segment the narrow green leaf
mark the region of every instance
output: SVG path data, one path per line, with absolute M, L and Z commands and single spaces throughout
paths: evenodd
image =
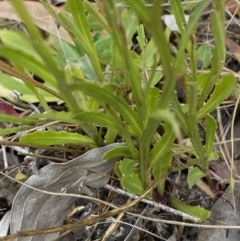
M 167 174 L 171 166 L 172 162 L 173 156 L 171 152 L 168 152 L 163 156 L 158 161 L 153 167 L 153 172 L 154 180 L 156 181 L 158 180 Z M 157 187 L 159 193 L 162 194 L 164 193 L 165 189 L 165 181 L 162 181 Z
M 175 208 L 180 211 L 182 211 L 188 214 L 192 215 L 197 218 L 197 222 L 201 222 L 205 220 L 210 217 L 210 211 L 204 209 L 199 206 L 190 206 L 182 202 L 178 199 L 172 196 L 170 196 L 170 201 Z
M 92 146 L 96 147 L 96 145 L 94 141 L 90 138 L 76 133 L 71 133 L 62 131 L 62 132 L 47 131 L 44 131 L 40 132 L 35 132 L 30 134 L 24 135 L 26 136 L 21 137 L 20 142 L 33 144 L 44 145 L 48 146 L 51 145 L 57 145 L 72 144 L 88 146 Z
M 29 116 L 29 118 L 36 119 L 52 120 L 63 121 L 67 123 L 70 123 L 78 125 L 79 123 L 79 121 L 73 118 L 71 113 L 69 112 L 50 112 L 52 113 L 36 114 Z
M 86 78 L 91 80 L 98 81 L 98 75 L 97 75 L 95 70 L 94 69 L 90 59 L 86 53 L 83 57 L 79 58 L 78 62 L 77 63 L 77 67 L 78 65 Z
M 0 118 L 1 122 L 4 122 L 18 124 L 27 124 L 31 125 L 43 123 L 39 120 L 34 120 L 30 118 L 26 117 L 18 117 L 14 116 L 1 113 L 0 114 Z
M 154 64 L 159 63 L 160 59 L 160 55 L 159 52 L 156 52 L 157 45 L 155 41 L 152 38 L 146 45 L 143 52 L 140 55 L 141 59 L 145 60 L 144 61 L 145 67 L 151 68 L 155 67 Z M 156 74 L 161 76 L 162 74 L 163 73 L 156 72 Z M 155 70 L 154 73 L 155 75 Z M 159 81 L 160 77 L 158 80 Z
M 211 29 L 214 36 L 215 45 L 214 52 L 212 59 L 211 68 L 211 72 L 209 80 L 206 83 L 200 97 L 198 101 L 198 108 L 199 110 L 202 106 L 204 102 L 212 91 L 214 87 L 214 86 L 217 82 L 222 71 L 223 66 L 224 68 L 226 54 L 225 41 L 226 32 L 225 27 L 225 9 L 223 6 L 223 9 L 219 11 L 214 10 L 211 14 L 210 23 L 211 21 Z M 226 1 L 222 1 L 220 2 L 224 2 Z
M 141 49 L 143 51 L 146 45 L 146 39 L 145 35 L 144 26 L 141 24 L 140 24 L 137 29 L 138 36 L 137 37 L 138 42 Z
M 156 86 L 157 83 L 163 78 L 163 74 L 162 71 L 156 71 L 148 70 L 148 75 L 150 76 L 149 80 L 151 88 L 152 87 Z M 159 67 L 158 65 L 157 68 Z
M 159 109 L 165 109 L 168 105 L 172 95 L 175 88 L 176 83 L 177 79 L 175 70 L 173 72 L 172 59 L 170 49 L 165 47 L 169 45 L 164 34 L 164 30 L 162 24 L 159 20 L 159 15 L 160 17 L 162 12 L 161 5 L 162 1 L 157 0 L 153 2 L 153 7 L 148 9 L 145 7 L 143 2 L 139 1 L 125 0 L 132 8 L 138 16 L 139 18 L 151 33 L 156 44 L 156 49 L 158 53 L 161 57 L 164 77 L 164 86 L 158 102 L 157 104 Z M 149 164 L 149 160 L 150 144 L 155 132 L 159 125 L 159 122 L 153 119 L 149 118 L 146 125 L 141 139 L 139 144 L 140 160 L 140 167 L 141 179 L 143 183 L 144 188 L 147 188 L 148 176 L 147 169 Z M 183 53 L 185 49 L 185 45 L 183 51 Z
M 116 175 L 120 178 L 122 177 L 122 176 L 121 172 L 119 168 L 120 162 L 116 162 L 114 167 L 114 171 Z
M 93 48 L 93 42 L 92 38 L 88 24 L 85 14 L 83 3 L 82 1 L 72 0 L 68 0 L 67 5 L 70 9 L 72 16 L 74 20 L 75 24 L 79 30 L 80 31 L 84 34 L 85 38 L 89 45 Z
M 177 117 L 176 117 L 178 121 L 179 122 L 181 127 L 185 134 L 187 134 L 189 137 L 189 129 L 187 119 L 183 109 L 179 102 L 178 97 L 177 99 L 177 94 L 175 93 L 173 93 L 171 100 L 172 107 L 174 111 L 175 112 Z
M 121 156 L 128 157 L 132 157 L 131 153 L 128 147 L 126 146 L 121 146 L 123 147 L 119 146 L 121 147 L 117 147 L 105 153 L 103 157 L 103 160 L 109 160 L 115 157 Z
M 47 102 L 44 97 L 36 87 L 28 83 L 25 83 L 25 84 L 33 93 L 39 102 L 46 112 L 51 112 L 50 107 L 49 107 Z
M 88 122 L 111 128 L 113 128 L 117 130 L 119 130 L 119 129 L 113 117 L 111 116 L 103 113 L 95 112 L 82 112 L 84 113 L 80 113 L 74 116 L 74 120 L 75 119 L 79 120 L 83 122 Z
M 32 128 L 32 126 L 22 126 L 18 127 L 15 127 L 3 129 L 0 129 L 0 136 L 4 136 L 19 132 L 20 131 L 22 131 L 27 130 Z
M 201 140 L 199 129 L 199 126 L 197 118 L 197 105 L 198 93 L 197 82 L 193 81 L 189 84 L 189 98 L 188 96 L 189 107 L 188 122 L 190 138 L 193 145 L 196 151 L 196 152 L 202 163 L 202 167 L 205 172 L 208 173 L 209 167 L 206 156 L 205 155 L 205 150 Z
M 61 71 L 59 71 L 58 67 L 52 56 L 50 51 L 47 47 L 43 39 L 39 30 L 35 25 L 33 20 L 27 10 L 23 2 L 23 1 L 16 0 L 12 0 L 11 2 L 14 6 L 16 8 L 17 12 L 23 21 L 28 32 L 29 36 L 32 41 L 32 44 L 34 48 L 42 58 L 46 64 L 46 68 L 52 72 L 53 74 L 54 72 L 55 77 L 60 79 L 62 76 Z
M 192 12 L 189 19 L 186 30 L 182 36 L 182 39 L 180 40 L 179 47 L 176 60 L 175 66 L 176 70 L 182 69 L 181 68 L 182 62 L 185 61 L 184 54 L 185 56 L 185 50 L 188 42 L 191 35 L 194 31 L 197 25 L 202 14 L 208 5 L 212 3 L 212 0 L 204 0 L 199 3 Z
M 114 110 L 121 114 L 124 119 L 133 129 L 137 136 L 141 136 L 142 130 L 141 124 L 138 115 L 132 110 L 128 104 L 119 97 L 114 95 L 111 91 L 105 89 L 98 86 L 94 84 L 85 82 L 86 83 L 82 82 L 81 83 L 73 84 L 68 86 L 68 89 L 72 91 L 82 91 L 84 94 L 89 95 L 102 102 L 108 105 L 113 107 Z
M 151 152 L 150 157 L 150 165 L 152 168 L 156 165 L 161 162 L 161 158 L 168 152 L 172 145 L 176 137 L 174 131 L 171 126 L 170 124 L 166 123 L 164 127 L 165 131 L 160 141 L 156 144 L 155 145 Z
M 170 0 L 170 4 L 173 15 L 174 14 L 176 21 L 177 24 L 181 34 L 183 34 L 185 29 L 184 30 L 184 25 L 186 25 L 186 21 L 185 19 L 184 12 L 182 4 L 180 0 Z
M 107 131 L 107 132 L 104 139 L 106 140 L 104 141 L 106 145 L 109 144 L 114 143 L 116 140 L 118 133 L 118 131 L 117 130 L 112 128 L 108 128 Z
M 210 115 L 206 115 L 205 119 L 206 127 L 206 146 L 205 144 L 206 155 L 209 156 L 213 150 L 214 140 L 215 140 L 215 136 L 217 128 L 217 124 L 214 118 Z
M 178 122 L 174 113 L 166 109 L 162 110 L 157 110 L 152 114 L 150 118 L 154 119 L 159 121 L 160 124 L 160 121 L 165 121 L 165 122 L 170 124 L 171 126 L 171 127 L 175 133 L 176 136 L 179 137 L 180 137 L 180 130 Z
M 160 94 L 159 93 L 159 89 L 154 87 L 149 87 L 145 95 L 146 114 L 146 121 L 153 112 L 156 108 L 158 99 Z
M 96 6 L 96 5 L 93 4 L 88 1 L 84 1 L 83 3 L 85 8 L 86 8 L 87 12 L 93 16 L 96 20 L 99 23 L 97 24 L 101 24 L 105 30 L 109 33 L 111 32 L 107 22 L 103 15 L 100 13 Z
M 144 190 L 143 185 L 140 178 L 139 174 L 131 174 L 133 175 L 123 176 L 121 179 L 121 183 L 124 188 L 125 189 L 129 192 L 133 194 L 138 194 L 138 195 L 142 194 Z
M 203 73 L 199 75 L 198 74 L 197 80 L 199 93 L 201 93 L 205 86 L 208 85 L 208 81 L 210 80 L 210 73 Z
M 189 188 L 191 189 L 196 182 L 201 179 L 201 178 L 206 176 L 206 173 L 202 172 L 198 167 L 193 167 L 195 168 L 191 168 L 188 173 L 187 180 Z
M 124 28 L 122 24 L 120 24 L 119 15 L 117 10 L 115 7 L 114 3 L 111 1 L 103 1 L 104 9 L 105 7 L 106 18 L 111 29 L 112 30 L 111 35 L 115 44 L 118 53 L 121 58 L 123 63 L 126 76 L 126 83 L 130 84 L 131 86 L 132 94 L 136 105 L 136 109 L 141 113 L 142 105 L 143 94 L 142 93 L 141 86 L 139 83 L 139 79 L 136 77 L 140 71 L 140 69 L 136 68 L 137 67 L 133 65 L 127 41 L 126 31 L 124 31 Z
M 84 8 L 83 3 L 82 1 L 74 0 L 69 0 L 66 5 L 70 8 L 74 21 L 74 23 L 70 23 L 71 25 L 75 25 L 77 27 L 72 28 L 71 26 L 71 31 L 74 30 L 75 38 L 76 36 L 78 41 L 81 41 L 80 43 L 83 47 L 88 54 L 94 68 L 99 78 L 99 80 L 104 81 L 104 76 L 103 76 L 99 60 L 98 59 L 97 53 L 95 49 L 93 41 L 86 17 Z M 59 14 L 59 16 L 62 16 L 62 21 L 68 24 L 69 26 L 69 21 L 67 22 L 66 16 Z M 77 37 L 81 36 L 81 39 L 80 39 Z M 84 40 L 84 44 L 81 40 Z
M 125 8 L 121 13 L 121 17 L 123 25 L 123 27 L 125 31 L 127 42 L 127 43 L 129 47 L 130 48 L 132 44 L 132 40 L 133 36 L 136 32 L 137 26 L 138 28 L 139 21 L 136 15 L 131 9 L 127 8 Z
M 59 17 L 60 21 L 65 28 L 70 29 L 72 34 L 75 38 L 75 40 L 76 44 L 82 47 L 87 54 L 87 56 L 89 59 L 90 60 L 89 65 L 91 64 L 91 65 L 96 73 L 98 82 L 99 81 L 104 81 L 104 77 L 102 72 L 99 60 L 96 53 L 93 54 L 93 50 L 95 52 L 84 37 L 83 33 L 82 33 L 78 30 L 76 26 L 74 26 L 72 22 L 71 22 L 66 14 L 60 13 L 59 12 Z M 83 53 L 79 53 L 82 55 L 83 55 Z
M 206 114 L 210 113 L 218 107 L 225 99 L 229 97 L 229 96 L 233 91 L 236 85 L 236 79 L 233 74 L 223 75 L 220 81 L 216 86 L 214 90 L 206 104 L 199 110 L 197 117 L 199 120 L 203 118 Z

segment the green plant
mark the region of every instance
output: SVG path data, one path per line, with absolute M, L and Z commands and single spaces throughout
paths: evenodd
M 69 142 L 66 138 L 66 132 L 59 132 L 55 134 L 51 131 L 29 134 L 21 138 L 19 142 L 41 144 L 44 138 L 48 139 L 45 145 L 64 144 L 78 144 L 92 147 L 101 146 L 105 143 L 115 142 L 117 137 L 126 142 L 126 147 L 118 147 L 105 154 L 104 159 L 107 160 L 115 156 L 121 156 L 125 157 L 115 167 L 115 172 L 119 177 L 124 188 L 135 194 L 141 194 L 151 185 L 152 181 L 156 182 L 174 168 L 173 163 L 174 155 L 178 155 L 179 140 L 184 137 L 189 137 L 194 148 L 183 147 L 185 153 L 190 156 L 194 155 L 196 159 L 192 166 L 198 164 L 201 169 L 197 168 L 190 172 L 188 178 L 191 186 L 205 175 L 211 183 L 209 172 L 209 163 L 213 150 L 214 137 L 216 129 L 216 122 L 209 114 L 225 99 L 231 94 L 236 84 L 234 76 L 230 75 L 220 76 L 224 64 L 225 56 L 224 1 L 214 1 L 215 8 L 211 15 L 211 27 L 215 40 L 215 47 L 211 63 L 211 70 L 206 74 L 197 74 L 197 51 L 194 33 L 196 26 L 203 11 L 213 1 L 209 0 L 200 2 L 193 10 L 187 25 L 180 0 L 170 0 L 171 10 L 175 17 L 179 28 L 181 37 L 178 44 L 178 50 L 174 58 L 171 54 L 168 41 L 167 34 L 159 20 L 162 12 L 161 5 L 162 1 L 156 0 L 150 8 L 146 7 L 142 1 L 124 0 L 131 7 L 123 9 L 115 7 L 116 1 L 102 1 L 102 5 L 96 6 L 87 1 L 68 0 L 66 6 L 73 18 L 69 18 L 67 12 L 55 13 L 44 1 L 40 1 L 61 25 L 68 30 L 75 44 L 74 48 L 68 45 L 71 61 L 71 65 L 66 64 L 66 56 L 55 56 L 48 45 L 44 41 L 20 0 L 11 0 L 26 26 L 29 36 L 18 33 L 4 33 L 5 38 L 0 48 L 0 55 L 11 61 L 15 68 L 7 69 L 5 65 L 0 63 L 0 68 L 6 72 L 23 80 L 27 88 L 31 90 L 46 112 L 42 114 L 36 114 L 25 119 L 13 118 L 1 113 L 2 120 L 19 123 L 29 128 L 34 125 L 51 120 L 58 120 L 77 125 L 82 128 L 84 134 L 67 133 Z M 65 102 L 68 108 L 68 112 L 58 113 L 51 111 L 48 105 L 49 94 L 55 100 Z M 175 89 L 178 80 L 183 85 L 186 97 L 186 102 L 183 107 L 177 97 Z M 130 50 L 133 36 L 137 32 L 141 51 L 139 55 Z M 207 139 L 205 146 L 202 142 L 199 133 L 199 121 L 205 121 Z M 44 84 L 37 83 L 31 76 L 31 72 L 45 80 Z M 144 31 L 143 25 L 152 36 L 151 40 L 147 43 Z M 16 36 L 22 43 L 21 47 L 12 44 L 14 39 L 12 35 Z M 154 85 L 164 77 L 164 88 L 160 89 Z M 164 181 L 157 188 L 159 193 L 163 195 L 165 188 Z M 178 209 L 186 210 L 186 206 L 174 201 Z M 186 54 L 190 60 L 190 73 L 187 69 Z M 101 131 L 103 127 L 107 127 L 107 133 L 103 138 Z M 198 208 L 188 211 L 197 216 Z M 2 78 L 11 78 L 5 74 L 1 73 Z M 205 212 L 200 221 L 210 214 Z M 10 88 L 11 81 L 3 83 Z M 177 168 L 185 169 L 186 165 Z M 39 88 L 45 91 L 40 93 Z

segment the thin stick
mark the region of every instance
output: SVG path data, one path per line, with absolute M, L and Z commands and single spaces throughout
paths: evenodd
M 182 217 L 190 220 L 196 222 L 196 217 L 193 216 L 180 211 L 176 210 L 172 208 L 156 202 L 144 198 L 140 201 L 150 205 L 166 211 L 172 213 L 176 215 L 182 216 Z M 107 184 L 105 187 L 107 189 L 122 195 L 129 197 L 133 199 L 138 199 L 139 197 L 140 196 L 134 195 L 123 190 L 119 188 L 113 187 Z

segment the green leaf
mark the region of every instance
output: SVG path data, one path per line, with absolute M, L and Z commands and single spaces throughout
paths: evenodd
M 116 123 L 113 117 L 107 114 L 96 112 L 82 112 L 84 113 L 80 113 L 74 116 L 74 120 L 75 119 L 79 120 L 83 122 L 88 122 L 98 124 L 98 125 L 107 127 L 117 129 L 115 130 L 119 130 L 119 128 Z
M 85 94 L 93 97 L 97 100 L 103 102 L 103 103 L 113 107 L 114 111 L 115 109 L 133 129 L 137 136 L 141 136 L 142 130 L 141 124 L 138 116 L 135 111 L 133 111 L 129 105 L 119 97 L 114 95 L 115 94 L 110 91 L 102 88 L 94 84 L 85 82 L 86 83 L 82 82 L 81 83 L 73 84 L 68 86 L 68 89 L 72 91 L 81 91 Z
M 39 30 L 35 25 L 33 20 L 27 10 L 23 2 L 21 1 L 16 0 L 12 0 L 11 2 L 14 6 L 18 14 L 24 23 L 29 35 L 29 37 L 32 41 L 32 44 L 34 48 L 42 58 L 46 65 L 46 69 L 47 69 L 52 73 L 53 73 L 55 77 L 61 79 L 62 77 L 61 71 L 59 70 L 57 65 L 53 58 L 49 49 L 46 45 L 43 39 Z
M 72 16 L 74 20 L 75 25 L 77 26 L 78 30 L 82 32 L 85 38 L 90 46 L 93 47 L 93 42 L 89 27 L 88 22 L 86 17 L 84 8 L 83 3 L 82 1 L 72 0 L 68 0 L 67 5 L 70 9 Z
M 131 175 L 135 173 L 136 171 L 135 164 L 137 163 L 136 160 L 134 160 L 129 158 L 125 158 L 120 162 L 119 167 L 120 172 L 121 170 L 121 175 L 122 177 Z
M 165 156 L 171 147 L 176 137 L 174 132 L 171 126 L 167 123 L 166 123 L 164 127 L 165 131 L 160 141 L 156 144 L 155 145 L 151 152 L 150 157 L 150 165 L 152 168 L 160 163 L 163 156 Z
M 87 17 L 88 24 L 91 31 L 101 31 L 103 30 L 103 26 L 97 21 L 96 20 L 92 15 L 88 14 Z
M 114 171 L 116 175 L 120 178 L 122 177 L 122 176 L 121 172 L 119 168 L 120 162 L 116 162 L 114 167 Z
M 211 153 L 212 152 L 215 138 L 215 136 L 217 128 L 217 124 L 214 118 L 210 115 L 206 115 L 205 119 L 206 125 L 206 144 L 205 146 L 206 154 L 208 157 Z
M 150 165 L 151 167 L 170 149 L 176 137 L 176 133 L 179 134 L 178 124 L 175 118 L 173 113 L 166 109 L 162 109 L 155 112 L 149 117 L 145 126 L 144 131 L 139 143 L 140 170 L 141 178 L 144 184 L 145 189 L 147 187 L 148 173 L 147 171 Z M 154 147 L 150 154 L 150 150 L 151 142 L 158 127 L 159 127 L 161 120 L 165 120 L 165 132 L 161 139 Z
M 203 172 L 197 167 L 193 167 L 195 168 L 190 169 L 188 173 L 187 180 L 189 188 L 191 189 L 196 182 L 203 177 L 207 176 L 205 175 L 207 174 Z
M 150 21 L 150 17 L 152 16 L 148 14 L 150 13 L 146 11 L 146 7 L 144 3 L 144 1 L 139 1 L 125 0 L 125 2 L 127 2 L 131 8 L 135 10 L 135 11 L 138 15 L 141 20 L 146 23 L 149 23 Z
M 85 1 L 83 2 L 84 6 L 89 14 L 93 17 L 94 17 L 96 22 L 104 28 L 108 33 L 111 32 L 108 25 L 106 20 L 102 14 L 101 14 L 96 6 L 96 5 L 93 4 L 87 1 Z M 88 22 L 91 28 L 91 24 L 88 20 Z M 96 25 L 95 26 L 96 28 Z
M 138 42 L 141 49 L 143 51 L 146 45 L 146 39 L 145 35 L 144 26 L 141 24 L 140 24 L 137 29 L 138 36 L 137 37 Z
M 131 9 L 125 8 L 124 8 L 121 14 L 122 24 L 123 22 L 123 27 L 125 31 L 127 41 L 129 48 L 130 48 L 132 44 L 132 40 L 133 36 L 136 32 L 137 27 L 139 23 L 138 19 L 136 15 Z
M 203 68 L 207 68 L 209 66 L 211 62 L 211 58 L 213 53 L 212 54 L 212 49 L 209 45 L 205 44 L 203 45 L 202 45 L 198 48 L 196 53 L 197 59 L 197 60 L 202 62 L 203 66 Z
M 0 136 L 4 136 L 8 135 L 22 131 L 27 130 L 32 128 L 32 126 L 21 126 L 23 127 L 19 126 L 21 127 L 15 127 L 3 129 L 0 129 Z
M 202 106 L 204 102 L 209 96 L 218 80 L 223 68 L 224 67 L 226 54 L 225 41 L 226 32 L 225 27 L 225 13 L 224 15 L 225 10 L 223 2 L 226 2 L 221 0 L 221 4 L 217 7 L 223 7 L 221 10 L 219 9 L 212 12 L 210 17 L 211 27 L 212 32 L 214 36 L 215 46 L 211 64 L 211 72 L 209 78 L 209 79 L 206 83 L 198 101 L 198 108 L 199 110 Z
M 14 64 L 35 74 L 45 80 L 53 86 L 56 86 L 56 81 L 52 74 L 48 70 L 45 65 L 43 61 L 40 61 L 35 58 L 27 53 L 21 51 L 21 50 L 8 47 L 4 46 L 0 46 L 0 55 L 8 59 Z
M 151 68 L 155 67 L 154 64 L 158 63 L 160 60 L 160 55 L 157 51 L 156 53 L 156 44 L 152 38 L 146 45 L 143 52 L 140 55 L 141 59 L 145 59 L 144 60 L 145 67 Z M 159 82 L 159 79 L 158 80 Z
M 105 142 L 106 146 L 108 144 L 114 143 L 116 141 L 117 135 L 118 134 L 117 130 L 112 128 L 108 128 L 107 131 L 106 135 L 105 136 Z
M 43 123 L 39 120 L 34 120 L 30 118 L 26 117 L 18 117 L 14 116 L 1 113 L 0 114 L 0 118 L 1 122 L 3 122 L 18 124 L 27 124 L 31 125 Z
M 154 87 L 149 87 L 147 90 L 145 98 L 146 98 L 145 102 L 146 108 L 146 121 L 153 112 L 156 108 L 157 104 L 157 101 L 159 97 L 159 89 Z
M 167 174 L 171 166 L 172 162 L 173 156 L 171 152 L 168 152 L 157 161 L 159 162 L 155 164 L 153 168 L 153 172 L 154 180 L 157 181 L 161 178 Z M 164 193 L 165 187 L 165 181 L 164 181 L 159 184 L 158 184 L 157 188 L 159 193 L 162 194 Z
M 12 49 L 15 49 L 25 53 L 30 56 L 31 56 L 38 61 L 42 62 L 42 59 L 33 47 L 29 40 L 28 38 L 27 40 L 27 36 L 20 32 L 17 32 L 6 30 L 1 29 L 0 32 L 0 37 L 3 45 Z
M 189 136 L 189 131 L 190 131 L 189 129 L 187 120 L 184 110 L 179 102 L 177 95 L 177 93 L 173 93 L 171 100 L 171 103 L 173 111 L 176 113 L 176 117 L 181 127 L 185 134 Z
M 170 0 L 171 9 L 173 14 L 174 14 L 176 21 L 177 24 L 181 34 L 185 33 L 184 32 L 184 25 L 186 24 L 185 15 L 184 17 L 184 12 L 182 4 L 180 0 Z
M 132 175 L 125 176 L 121 178 L 121 183 L 124 189 L 125 189 L 129 192 L 133 194 L 138 194 L 138 195 L 142 194 L 144 189 L 143 190 L 143 185 L 141 181 L 140 176 L 139 174 L 130 174 Z
M 108 38 L 103 38 L 98 41 L 94 44 L 99 58 L 106 62 L 106 64 L 111 64 L 111 66 L 114 62 L 114 67 L 116 68 L 120 68 L 122 67 L 121 58 L 120 58 L 118 53 L 114 53 L 115 50 L 116 52 L 116 48 L 114 51 L 113 45 L 113 41 L 112 37 L 106 37 Z
M 199 110 L 197 117 L 199 120 L 203 118 L 206 114 L 210 113 L 218 107 L 225 99 L 229 97 L 229 96 L 233 91 L 236 85 L 236 79 L 233 74 L 223 75 L 220 81 L 216 86 L 214 90 L 206 104 Z
M 113 149 L 105 153 L 103 157 L 103 160 L 109 160 L 115 157 L 121 156 L 128 157 L 132 157 L 131 153 L 128 147 L 126 146 L 122 146 L 114 148 Z
M 99 79 L 103 82 L 104 78 L 98 58 L 89 27 L 84 8 L 83 3 L 82 1 L 74 0 L 69 0 L 66 5 L 70 8 L 72 16 L 73 16 L 74 22 L 71 22 L 67 16 L 62 13 L 59 14 L 62 23 L 67 29 L 71 29 L 71 32 L 75 35 L 76 39 L 76 40 L 84 49 L 88 55 L 91 61 L 91 63 Z
M 78 125 L 79 123 L 79 121 L 73 118 L 71 113 L 69 112 L 51 112 L 47 113 L 41 114 L 36 114 L 29 116 L 29 118 L 38 119 L 38 120 L 40 119 L 55 120 L 62 121 L 68 123 L 70 123 Z
M 105 61 L 109 64 L 113 61 L 114 54 L 113 53 L 113 42 L 112 37 L 106 37 L 108 38 L 103 38 L 94 43 L 97 53 L 100 59 L 104 60 Z
M 155 70 L 157 71 L 148 70 L 148 75 L 150 76 L 149 80 L 151 88 L 152 87 L 154 87 L 163 77 L 163 73 L 164 72 L 160 71 Z
M 191 35 L 194 31 L 198 23 L 200 18 L 208 5 L 212 3 L 212 0 L 204 0 L 206 1 L 201 1 L 192 12 L 185 31 L 179 44 L 179 47 L 176 60 L 176 64 L 175 68 L 178 70 L 181 69 L 181 64 L 182 66 L 183 61 L 185 61 L 184 54 L 185 56 L 185 50 L 188 42 Z
M 210 78 L 210 73 L 203 73 L 199 75 L 198 75 L 197 79 L 198 87 L 199 92 L 201 93 L 205 86 L 208 85 L 208 82 Z
M 62 40 L 60 42 L 59 37 L 58 37 L 54 35 L 50 35 L 48 38 L 48 42 L 49 46 L 54 46 L 53 54 L 55 57 L 57 61 L 62 61 L 62 59 L 64 59 L 67 65 L 67 63 L 77 62 L 81 56 L 77 51 L 76 47 L 75 47 L 68 43 Z M 72 66 L 70 65 L 69 67 L 71 68 Z M 68 70 L 69 72 L 69 69 Z
M 192 206 L 186 205 L 186 204 L 182 202 L 178 199 L 172 196 L 170 196 L 170 201 L 175 208 L 180 211 L 182 211 L 186 213 L 195 216 L 197 220 L 197 222 L 201 222 L 205 220 L 210 217 L 210 211 L 204 209 L 199 206 Z
M 40 93 L 36 87 L 28 83 L 25 83 L 25 84 L 33 93 L 38 100 L 39 102 L 42 106 L 46 112 L 50 112 L 51 111 L 49 106 L 48 105 L 47 101 L 45 99 Z
M 179 137 L 180 137 L 180 130 L 178 122 L 176 118 L 175 114 L 167 109 L 160 109 L 162 110 L 157 110 L 152 114 L 150 118 L 154 119 L 159 121 L 160 124 L 160 121 L 164 121 L 170 124 L 171 126 L 171 127 L 175 133 L 176 136 Z
M 120 22 L 119 15 L 119 13 L 115 7 L 114 3 L 111 1 L 104 1 L 101 3 L 103 3 L 105 10 L 106 18 L 110 27 L 111 27 L 111 35 L 114 41 L 114 45 L 122 60 L 124 68 L 125 78 L 123 78 L 127 81 L 124 83 L 130 84 L 134 101 L 136 106 L 136 108 L 139 112 L 142 108 L 142 102 L 143 96 L 141 88 L 141 86 L 139 83 L 139 78 L 135 77 L 139 74 L 140 70 L 136 68 L 133 64 L 131 60 L 130 53 L 128 46 L 127 40 L 126 31 L 124 31 L 124 28 Z
M 44 145 L 48 146 L 51 145 L 57 145 L 72 144 L 88 146 L 96 146 L 95 142 L 90 138 L 76 133 L 72 133 L 61 131 L 63 132 L 43 131 L 41 132 L 35 132 L 30 134 L 24 135 L 26 136 L 21 137 L 20 142 L 33 144 Z
M 91 80 L 99 81 L 98 80 L 98 76 L 95 71 L 92 65 L 91 61 L 86 53 L 84 56 L 80 58 L 77 64 L 81 69 L 81 70 L 84 74 L 85 77 Z

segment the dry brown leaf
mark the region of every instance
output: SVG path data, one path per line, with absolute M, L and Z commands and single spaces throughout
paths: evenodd
M 236 15 L 240 16 L 240 1 L 236 0 L 226 0 L 226 6 L 228 9 L 232 14 L 236 14 Z
M 58 36 L 57 32 L 59 32 L 59 36 L 68 43 L 73 44 L 73 42 L 67 31 L 63 28 L 61 26 L 58 30 L 56 23 L 54 19 L 47 11 L 41 3 L 37 2 L 25 1 L 24 3 L 28 11 L 32 17 L 36 25 L 41 29 L 47 32 L 55 35 Z M 5 2 L 0 2 L 0 18 L 4 18 L 13 20 L 17 21 L 21 21 L 20 17 L 19 17 L 14 8 L 11 4 L 10 2 L 4 1 Z M 52 7 L 56 12 L 60 10 L 56 7 Z
M 226 44 L 229 49 L 237 59 L 240 63 L 240 47 L 237 43 L 232 40 L 228 38 L 227 37 L 225 41 L 226 43 Z
M 102 160 L 103 155 L 108 151 L 116 147 L 124 145 L 124 143 L 116 143 L 99 148 L 93 149 L 67 163 L 56 163 L 48 165 L 39 170 L 39 173 L 30 177 L 25 183 L 28 185 L 44 191 L 59 193 L 63 192 L 74 194 L 86 194 L 87 191 L 92 193 L 87 187 L 100 188 L 106 185 L 109 180 L 109 174 L 112 170 L 115 163 L 120 158 L 114 158 L 106 162 Z M 12 205 L 10 229 L 11 234 L 21 230 L 27 230 L 52 227 L 62 225 L 73 204 L 77 199 L 77 197 L 51 195 L 22 186 L 16 196 Z M 16 240 L 20 241 L 49 241 L 57 237 L 59 233 L 53 233 L 39 236 L 29 237 L 23 237 Z M 90 171 L 89 175 L 85 176 L 85 171 Z

